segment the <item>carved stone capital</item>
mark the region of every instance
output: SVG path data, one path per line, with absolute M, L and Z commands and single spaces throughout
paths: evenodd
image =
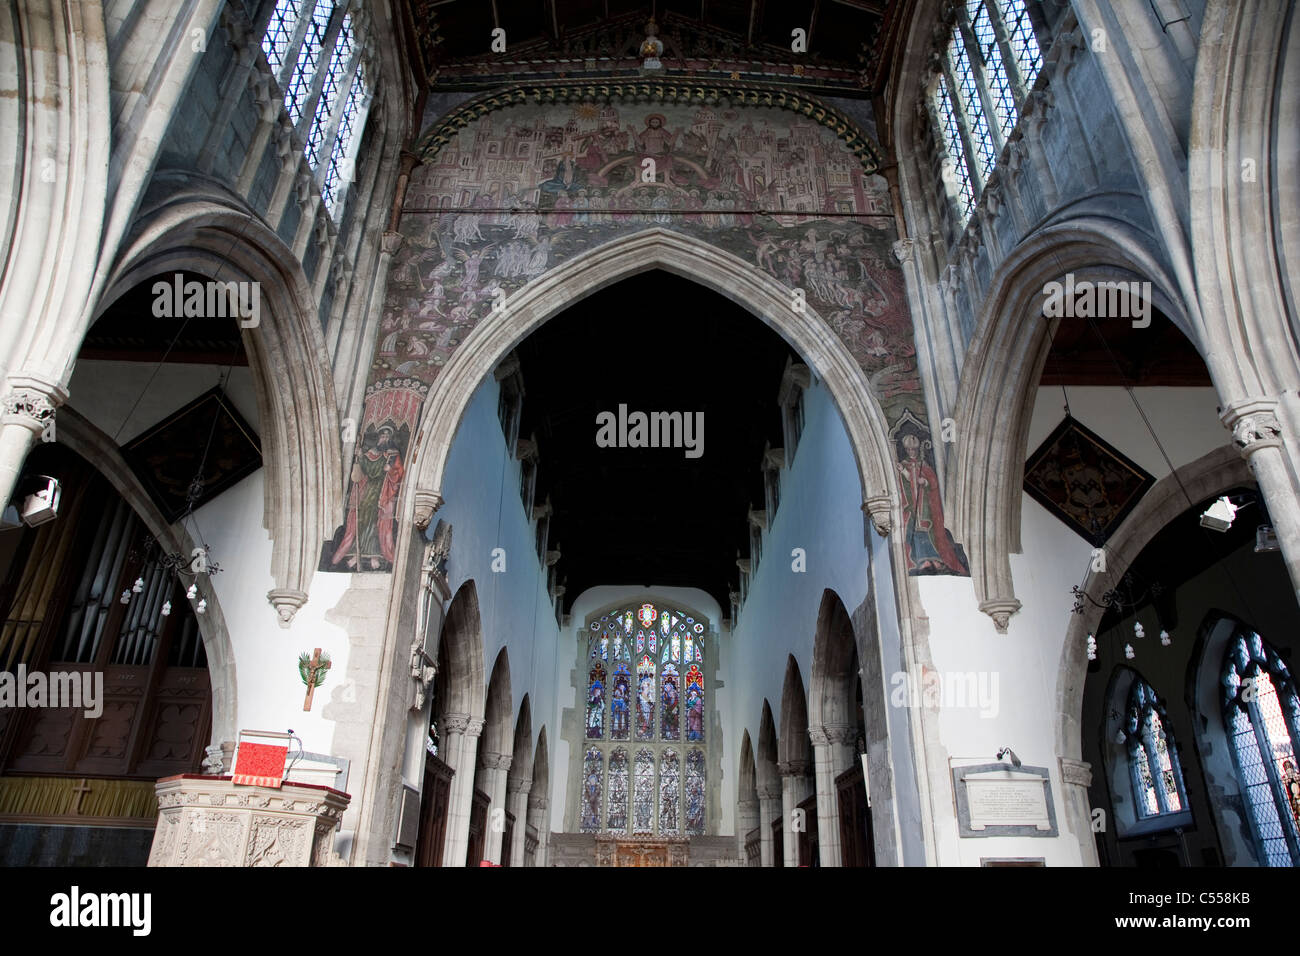
M 1232 432 L 1234 442 L 1244 458 L 1248 458 L 1261 449 L 1282 447 L 1282 427 L 1275 413 L 1276 404 L 1266 401 L 1252 401 L 1229 406 L 1222 414 L 1222 421 Z
M 532 778 L 525 778 L 509 777 L 507 780 L 507 792 L 512 795 L 525 794 L 529 791 L 532 785 Z
M 57 407 L 63 404 L 68 398 L 68 391 L 63 386 L 28 376 L 15 376 L 9 380 L 10 389 L 0 400 L 0 422 L 7 425 L 19 425 L 39 436 L 55 416 Z
M 490 751 L 481 751 L 479 754 L 479 763 L 486 769 L 507 771 L 512 763 L 512 756 L 508 754 L 504 754 Z
M 829 745 L 829 739 L 824 728 L 814 728 L 810 727 L 808 732 L 810 740 L 814 747 L 824 747 Z
M 545 811 L 548 806 L 548 798 L 544 795 L 530 793 L 528 800 L 528 809 L 534 811 Z
M 1065 783 L 1079 786 L 1086 788 L 1090 786 L 1092 781 L 1091 765 L 1087 762 L 1062 757 L 1059 759 L 1062 778 Z
M 904 239 L 900 239 L 894 242 L 892 248 L 894 256 L 900 263 L 904 263 L 912 259 L 917 245 L 916 240 L 909 238 Z
M 475 736 L 481 731 L 482 721 L 476 721 L 479 725 L 479 731 L 473 734 L 468 734 L 470 724 L 476 722 L 468 714 L 443 714 L 441 730 L 444 736 L 454 734 Z
M 444 504 L 444 500 L 439 492 L 431 490 L 417 488 L 414 495 L 414 509 L 413 520 L 416 528 L 421 531 L 426 530 L 434 514 Z
M 757 792 L 760 799 L 760 803 L 766 801 L 780 801 L 782 796 L 781 788 L 777 787 L 758 787 Z
M 891 500 L 888 495 L 873 495 L 863 501 L 862 510 L 869 515 L 872 524 L 878 535 L 885 538 L 892 532 L 892 513 Z
M 289 589 L 273 589 L 267 592 L 267 599 L 275 608 L 279 625 L 283 628 L 288 628 L 297 612 L 308 601 L 308 593 L 299 590 Z
M 1022 606 L 1020 602 L 1014 599 L 1001 599 L 984 601 L 979 606 L 980 610 L 993 618 L 997 632 L 1003 634 L 1008 632 L 1010 616 L 1018 611 Z
M 800 778 L 809 776 L 811 772 L 811 762 L 807 760 L 780 761 L 777 765 L 778 774 L 784 778 Z
M 383 253 L 389 256 L 395 255 L 399 250 L 405 238 L 401 233 L 393 231 L 384 231 L 381 241 L 381 249 Z

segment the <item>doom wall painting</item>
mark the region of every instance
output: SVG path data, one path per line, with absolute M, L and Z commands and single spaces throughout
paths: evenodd
M 829 128 L 793 110 L 720 105 L 585 103 L 574 105 L 517 104 L 495 110 L 463 126 L 414 170 L 404 201 L 400 230 L 404 240 L 393 260 L 353 463 L 346 515 L 322 554 L 322 571 L 387 571 L 392 567 L 395 510 L 409 449 L 429 387 L 475 325 L 490 313 L 494 303 L 577 254 L 641 229 L 664 228 L 702 239 L 745 260 L 803 295 L 808 306 L 827 320 L 866 373 L 890 424 L 903 501 L 909 574 L 968 574 L 965 555 L 945 528 L 902 273 L 891 252 L 897 236 L 884 178 L 870 174 Z

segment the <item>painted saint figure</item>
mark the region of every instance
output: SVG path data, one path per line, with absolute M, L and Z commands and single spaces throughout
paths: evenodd
M 950 536 L 944 527 L 939 484 L 936 473 L 921 457 L 921 441 L 915 434 L 908 433 L 901 439 L 906 459 L 898 464 L 903 499 L 908 572 L 968 574 L 965 562 L 955 549 Z
M 383 564 L 391 565 L 394 554 L 394 528 L 395 506 L 404 471 L 400 448 L 393 442 L 394 428 L 385 423 L 373 438 L 359 449 L 351 471 L 351 489 L 344 535 L 330 562 L 335 565 L 346 559 L 347 567 L 358 570 L 379 570 Z

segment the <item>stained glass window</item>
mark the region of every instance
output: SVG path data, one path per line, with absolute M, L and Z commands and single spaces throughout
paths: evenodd
M 628 740 L 629 725 L 630 675 L 626 662 L 619 662 L 614 673 L 610 712 L 610 736 L 612 740 Z
M 637 717 L 637 740 L 652 740 L 654 727 L 655 689 L 655 672 L 654 665 L 649 656 L 643 656 L 638 666 Z
M 618 748 L 612 752 L 609 764 L 609 798 L 607 822 L 607 829 L 612 832 L 625 832 L 627 828 L 628 792 L 629 777 L 628 754 L 624 748 Z
M 603 753 L 597 748 L 588 748 L 583 761 L 583 779 L 580 829 L 585 832 L 594 832 L 600 829 L 601 811 L 601 801 L 603 782 Z
M 652 833 L 654 828 L 655 783 L 655 763 L 653 753 L 645 748 L 638 752 L 636 759 L 633 804 L 634 810 L 633 833 Z
M 704 834 L 707 829 L 707 751 L 703 746 L 707 716 L 705 677 L 706 624 L 682 611 L 647 602 L 597 616 L 588 622 L 582 660 L 587 679 L 583 726 L 587 749 L 600 750 L 607 769 L 602 777 L 605 831 L 647 834 Z M 578 825 L 587 825 L 588 760 L 584 762 Z M 632 750 L 615 742 L 637 740 Z M 680 748 L 684 740 L 693 744 L 687 752 Z
M 687 758 L 685 793 L 685 815 L 686 831 L 688 835 L 699 835 L 704 833 L 706 795 L 705 790 L 705 754 L 700 748 L 691 748 Z
M 1164 720 L 1165 706 L 1148 683 L 1137 678 L 1130 689 L 1124 730 L 1139 817 L 1148 818 L 1180 812 L 1187 806 L 1179 761 L 1172 735 Z
M 1300 739 L 1300 703 L 1293 678 L 1275 651 L 1255 632 L 1245 631 L 1236 634 L 1228 646 L 1222 679 L 1225 726 L 1234 752 L 1237 770 L 1264 863 L 1269 866 L 1300 866 L 1300 774 L 1297 770 L 1296 741 Z
M 679 833 L 680 767 L 677 753 L 673 749 L 663 751 L 659 780 L 659 833 L 665 835 L 675 835 Z
M 598 661 L 591 669 L 589 675 L 589 684 L 586 713 L 586 735 L 588 739 L 599 739 L 603 736 L 605 671 L 603 665 Z
M 661 732 L 664 740 L 677 740 L 679 732 L 679 689 L 677 668 L 670 662 L 664 666 L 661 681 L 662 704 L 661 725 Z

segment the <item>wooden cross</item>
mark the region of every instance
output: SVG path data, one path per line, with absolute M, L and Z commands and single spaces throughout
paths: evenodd
M 306 666 L 307 674 L 307 689 L 304 704 L 304 711 L 310 711 L 312 706 L 314 691 L 322 676 L 322 671 L 329 670 L 330 662 L 321 660 L 321 648 L 315 648 L 312 657 Z
M 73 815 L 81 815 L 81 803 L 85 794 L 91 792 L 92 788 L 87 785 L 87 780 L 83 777 L 77 785 L 71 788 L 75 795 L 73 807 L 71 809 Z

